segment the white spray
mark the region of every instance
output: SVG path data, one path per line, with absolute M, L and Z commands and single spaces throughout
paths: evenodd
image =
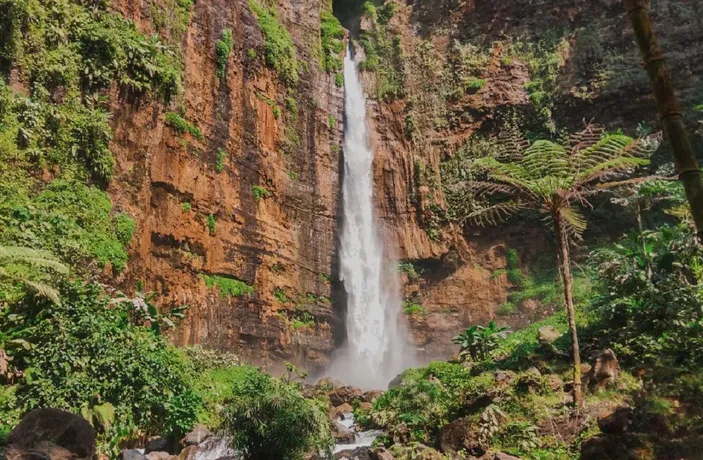
M 390 380 L 412 363 L 404 329 L 398 322 L 401 303 L 397 281 L 397 272 L 395 263 L 388 262 L 382 242 L 378 235 L 373 209 L 373 188 L 372 166 L 374 154 L 369 146 L 366 121 L 366 101 L 351 50 L 348 50 L 344 62 L 345 92 L 345 121 L 343 199 L 343 225 L 340 244 L 340 276 L 347 294 L 347 312 L 346 321 L 347 345 L 337 353 L 329 373 L 347 384 L 365 388 L 385 389 Z

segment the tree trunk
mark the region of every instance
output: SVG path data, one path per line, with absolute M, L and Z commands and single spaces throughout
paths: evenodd
M 648 253 L 647 251 L 643 225 L 642 220 L 641 206 L 639 197 L 635 197 L 636 201 L 636 215 L 639 234 L 641 247 L 643 256 L 646 266 L 646 271 L 647 279 L 651 281 L 652 275 L 652 269 Z
M 564 230 L 561 216 L 555 213 L 552 217 L 555 230 L 559 260 L 559 271 L 563 281 L 564 293 L 569 329 L 571 337 L 573 361 L 573 393 L 574 403 L 576 407 L 580 407 L 582 403 L 581 366 L 580 354 L 576 324 L 572 290 L 572 276 L 570 266 L 570 260 L 568 240 L 568 236 Z
M 697 234 L 700 242 L 703 236 L 703 178 L 684 125 L 678 100 L 671 84 L 669 75 L 664 65 L 664 59 L 653 32 L 647 6 L 648 0 L 624 0 L 628 15 L 632 24 L 639 49 L 653 90 L 664 131 L 670 142 L 675 166 L 680 179 L 683 184 L 697 230 Z

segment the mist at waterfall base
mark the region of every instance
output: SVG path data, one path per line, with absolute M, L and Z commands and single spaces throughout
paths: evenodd
M 384 389 L 394 377 L 414 363 L 413 354 L 400 318 L 401 301 L 396 264 L 391 262 L 377 230 L 377 224 L 373 210 L 373 186 L 372 167 L 374 154 L 369 145 L 366 121 L 366 101 L 351 50 L 348 48 L 344 63 L 345 93 L 345 114 L 342 229 L 340 240 L 340 278 L 347 294 L 346 332 L 348 341 L 334 355 L 326 374 L 338 379 L 346 384 L 368 389 Z

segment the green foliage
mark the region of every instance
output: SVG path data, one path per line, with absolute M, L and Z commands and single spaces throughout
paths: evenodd
M 289 86 L 296 86 L 299 80 L 298 65 L 295 47 L 291 35 L 284 26 L 280 23 L 275 9 L 263 6 L 255 0 L 249 0 L 249 5 L 256 15 L 265 39 L 265 61 L 268 66 L 276 70 L 281 81 Z
M 275 289 L 274 287 L 273 293 L 274 297 L 280 302 L 285 303 L 289 301 L 289 299 L 284 289 L 280 287 L 276 287 Z
M 221 297 L 225 298 L 230 297 L 236 297 L 253 294 L 255 291 L 254 287 L 240 280 L 234 278 L 217 275 L 201 275 L 208 288 L 215 288 L 219 289 Z
M 522 272 L 519 266 L 519 256 L 516 249 L 511 248 L 506 249 L 506 256 L 507 276 L 509 281 L 515 285 L 520 285 L 524 282 L 524 277 Z
M 411 262 L 403 262 L 398 264 L 398 271 L 407 275 L 409 280 L 414 281 L 418 280 L 421 276 L 422 270 L 418 270 L 415 265 Z
M 44 281 L 52 281 L 53 275 L 60 274 L 68 274 L 69 270 L 67 266 L 62 264 L 51 252 L 22 247 L 0 246 L 0 291 L 4 295 L 0 297 L 4 300 L 14 299 L 30 293 L 36 297 L 42 297 L 56 304 L 60 302 L 58 291 Z
M 333 115 L 329 115 L 328 118 L 328 127 L 333 130 L 336 130 L 338 125 L 337 120 L 337 118 Z
M 174 112 L 167 112 L 165 115 L 165 120 L 166 124 L 170 126 L 178 132 L 183 133 L 187 133 L 197 140 L 201 141 L 205 138 L 202 133 L 198 127 L 192 124 L 183 118 L 178 114 Z
M 298 112 L 298 108 L 296 100 L 292 97 L 287 97 L 285 101 L 286 107 L 291 114 L 291 115 L 296 116 Z
M 214 215 L 210 213 L 207 217 L 207 224 L 208 230 L 210 235 L 214 235 L 216 230 L 216 220 Z
M 113 217 L 116 236 L 118 240 L 123 246 L 128 247 L 136 231 L 136 222 L 128 213 L 120 212 Z
M 464 87 L 465 91 L 472 92 L 473 92 L 477 91 L 486 86 L 486 80 L 484 79 L 474 78 L 470 78 L 464 83 Z
M 265 187 L 257 185 L 252 186 L 252 193 L 255 200 L 258 201 L 264 198 L 268 198 L 270 196 L 270 192 Z
M 499 327 L 492 320 L 487 327 L 476 325 L 472 326 L 454 338 L 453 342 L 461 346 L 459 355 L 462 360 L 469 358 L 473 361 L 482 361 L 489 358 L 492 352 L 498 348 L 500 340 L 506 337 L 508 327 Z
M 296 329 L 313 328 L 315 327 L 315 320 L 309 312 L 304 312 L 299 313 L 295 314 L 290 321 L 290 325 L 291 329 L 296 330 Z
M 324 71 L 334 73 L 336 77 L 342 69 L 342 60 L 341 56 L 344 51 L 344 30 L 336 16 L 329 12 L 324 11 L 320 13 L 320 37 L 322 49 L 321 65 Z
M 427 313 L 423 305 L 415 301 L 411 300 L 407 300 L 403 302 L 403 309 L 404 313 L 410 316 L 418 316 L 423 317 L 427 315 Z
M 201 400 L 190 389 L 190 367 L 175 350 L 150 328 L 135 325 L 129 320 L 133 312 L 130 303 L 109 303 L 109 299 L 101 296 L 99 287 L 78 282 L 62 282 L 60 286 L 61 303 L 51 305 L 45 300 L 28 295 L 25 299 L 11 304 L 0 315 L 0 347 L 10 355 L 13 369 L 24 372 L 13 390 L 13 404 L 24 412 L 36 407 L 53 407 L 77 412 L 89 410 L 105 415 L 106 403 L 114 407 L 114 424 L 100 437 L 109 438 L 121 430 L 142 430 L 146 433 L 170 433 L 179 436 L 192 427 Z
M 257 55 L 256 49 L 250 48 L 247 50 L 247 57 L 251 60 L 252 60 L 256 59 Z
M 665 226 L 654 232 L 647 231 L 644 236 L 648 255 L 643 254 L 639 234 L 625 237 L 612 247 L 601 248 L 592 254 L 591 261 L 596 268 L 604 293 L 598 304 L 603 326 L 602 334 L 621 359 L 628 363 L 640 363 L 652 366 L 668 368 L 670 372 L 679 367 L 692 368 L 703 363 L 703 343 L 700 332 L 703 328 L 703 293 L 700 288 L 700 282 L 703 271 L 702 255 L 691 230 L 685 223 L 673 227 Z M 647 267 L 648 262 L 652 268 L 652 276 L 648 276 Z
M 334 79 L 335 85 L 336 87 L 341 88 L 344 86 L 344 77 L 343 73 L 339 72 L 338 71 L 335 75 Z
M 111 218 L 112 207 L 107 194 L 96 188 L 77 182 L 58 179 L 43 187 L 33 181 L 21 182 L 6 176 L 0 176 L 0 192 L 5 198 L 0 205 L 0 224 L 5 230 L 0 237 L 0 243 L 48 250 L 70 265 L 80 267 L 80 272 L 85 272 L 92 260 L 103 266 L 109 262 L 117 271 L 126 267 L 127 254 L 121 239 L 128 236 L 129 222 L 122 218 L 115 220 Z
M 232 36 L 232 30 L 228 28 L 222 30 L 220 39 L 217 40 L 215 44 L 217 68 L 217 75 L 220 80 L 225 80 L 227 71 L 227 63 L 230 55 L 233 49 Z
M 326 406 L 323 402 L 302 397 L 299 385 L 274 378 L 251 367 L 244 367 L 243 376 L 234 382 L 230 401 L 226 409 L 224 425 L 225 431 L 232 436 L 234 447 L 241 449 L 247 459 L 271 460 L 283 458 L 290 459 L 302 459 L 309 450 L 328 451 L 333 444 L 330 432 Z
M 226 160 L 227 156 L 227 152 L 226 152 L 220 148 L 219 147 L 216 151 L 216 161 L 215 168 L 218 173 L 223 171 L 224 169 L 224 161 Z
M 192 207 L 191 203 L 187 202 L 183 202 L 182 204 L 181 202 L 181 208 L 183 212 L 191 212 L 189 211 L 193 208 Z
M 387 23 L 383 23 L 379 20 L 376 8 L 368 1 L 367 15 L 375 20 L 373 28 L 362 32 L 359 38 L 359 43 L 364 49 L 365 58 L 360 64 L 360 69 L 364 71 L 375 72 L 376 76 L 376 95 L 379 100 L 390 101 L 403 97 L 405 93 L 404 55 L 401 38 L 395 31 L 387 28 Z M 394 8 L 390 2 L 387 6 L 391 15 Z
M 197 373 L 209 371 L 209 370 L 235 366 L 239 365 L 239 358 L 233 353 L 206 348 L 200 345 L 191 345 L 181 349 L 184 354 L 192 364 Z

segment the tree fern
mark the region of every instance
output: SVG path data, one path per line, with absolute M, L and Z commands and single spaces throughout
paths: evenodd
M 531 144 L 517 139 L 512 133 L 497 141 L 499 146 L 492 156 L 474 161 L 474 166 L 483 171 L 488 181 L 475 181 L 469 188 L 486 197 L 490 194 L 492 199 L 507 197 L 504 201 L 475 209 L 463 218 L 479 225 L 496 225 L 523 209 L 532 209 L 542 214 L 544 221 L 550 224 L 556 236 L 559 269 L 564 285 L 564 294 L 572 342 L 574 401 L 578 406 L 581 402 L 580 358 L 571 285 L 572 281 L 568 240 L 580 237 L 586 227 L 586 219 L 578 207 L 590 206 L 589 197 L 606 189 L 624 183 L 615 181 L 617 174 L 649 163 L 647 158 L 658 147 L 659 138 L 634 139 L 620 134 L 606 134 L 602 128 L 590 125 L 584 130 L 569 137 L 563 145 L 546 140 L 539 140 Z

